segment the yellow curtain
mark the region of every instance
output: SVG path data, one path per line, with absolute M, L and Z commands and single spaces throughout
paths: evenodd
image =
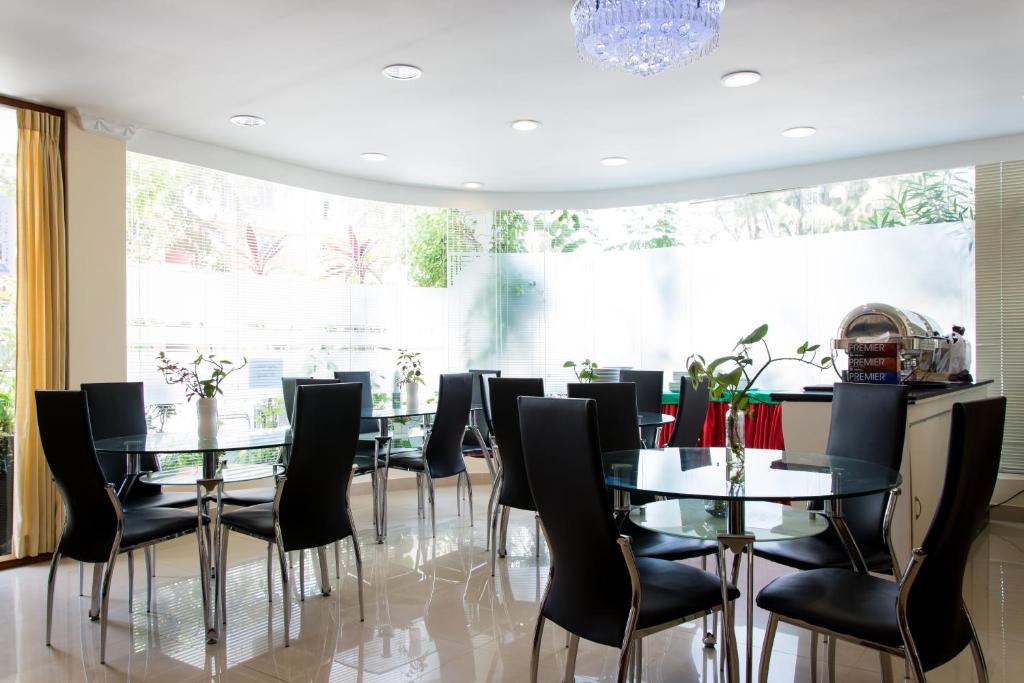
M 16 557 L 24 557 L 52 551 L 55 547 L 62 521 L 60 503 L 40 444 L 36 416 L 34 394 L 37 389 L 66 389 L 66 240 L 62 165 L 60 153 L 61 118 L 42 112 L 18 109 L 17 187 L 17 330 L 15 428 L 13 550 Z

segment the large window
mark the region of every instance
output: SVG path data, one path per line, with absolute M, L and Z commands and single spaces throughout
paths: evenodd
M 689 353 L 723 355 L 743 333 L 766 321 L 774 349 L 792 350 L 805 339 L 827 346 L 845 313 L 857 305 L 879 300 L 933 315 L 946 329 L 957 323 L 974 330 L 974 170 L 956 169 L 710 201 L 590 211 L 457 211 L 356 200 L 272 183 L 137 154 L 129 154 L 129 376 L 145 380 L 154 420 L 195 420 L 178 387 L 165 386 L 156 373 L 155 356 L 162 350 L 185 359 L 200 349 L 250 364 L 226 383 L 222 420 L 261 427 L 279 422 L 281 375 L 327 375 L 335 369 L 371 369 L 380 400 L 391 392 L 393 363 L 398 347 L 422 352 L 427 376 L 474 367 L 502 369 L 506 374 L 544 376 L 549 391 L 560 392 L 571 377 L 563 362 L 591 357 L 603 365 L 679 371 Z M 796 387 L 834 379 L 802 367 L 781 365 L 761 383 L 766 388 Z
M 17 119 L 15 109 L 0 105 L 0 556 L 10 554 L 13 513 L 14 463 L 13 441 L 16 334 L 16 248 L 17 240 L 16 217 L 16 202 Z

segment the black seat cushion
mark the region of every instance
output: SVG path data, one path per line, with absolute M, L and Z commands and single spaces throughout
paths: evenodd
M 160 539 L 196 530 L 197 526 L 197 514 L 189 511 L 167 508 L 144 508 L 124 511 L 124 530 L 121 542 L 121 548 L 129 548 Z M 203 521 L 204 525 L 209 523 L 209 519 L 204 516 Z
M 425 461 L 421 450 L 410 450 L 410 451 L 398 452 L 393 451 L 389 459 L 389 466 L 412 471 L 425 471 Z
M 276 491 L 274 487 L 263 487 L 261 488 L 253 488 L 230 490 L 225 490 L 221 496 L 221 500 L 224 505 L 247 507 L 273 502 Z
M 171 492 L 159 491 L 142 495 L 130 495 L 124 507 L 128 509 L 137 509 L 158 507 L 169 508 L 188 508 L 197 506 L 197 498 L 195 493 L 183 492 Z
M 783 541 L 760 542 L 754 545 L 754 552 L 756 556 L 787 566 L 803 570 L 826 568 L 852 569 L 848 553 L 834 528 L 830 525 L 826 532 L 813 536 Z M 892 569 L 891 557 L 884 547 L 867 547 L 861 544 L 860 549 L 870 572 L 889 573 Z
M 631 536 L 634 556 L 673 560 L 682 560 L 695 558 L 713 554 L 717 551 L 717 543 L 680 537 L 648 530 L 633 525 L 629 528 L 624 527 L 621 532 Z
M 653 627 L 686 616 L 709 610 L 721 604 L 721 583 L 716 575 L 691 566 L 660 559 L 637 557 L 636 562 L 641 584 L 641 600 L 637 629 Z M 741 595 L 733 585 L 727 588 L 730 601 Z
M 228 526 L 252 535 L 267 539 L 275 539 L 275 532 L 273 522 L 273 503 L 263 503 L 241 509 L 223 513 L 221 517 L 222 523 Z
M 773 581 L 758 594 L 756 602 L 762 609 L 842 634 L 891 647 L 903 647 L 903 640 L 898 627 L 896 606 L 899 590 L 898 583 L 881 578 L 844 569 L 817 569 L 783 576 Z

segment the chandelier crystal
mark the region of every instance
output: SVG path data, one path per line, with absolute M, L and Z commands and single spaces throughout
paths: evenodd
M 676 66 L 687 64 L 715 51 L 718 47 L 720 19 L 725 0 L 577 0 L 570 14 L 576 33 L 577 52 L 582 60 L 641 76 L 651 76 Z

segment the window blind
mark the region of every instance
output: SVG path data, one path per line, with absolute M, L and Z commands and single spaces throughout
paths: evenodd
M 994 393 L 1008 397 L 1008 405 L 1001 470 L 1005 472 L 1024 473 L 1024 356 L 1020 353 L 1024 332 L 1024 160 L 978 166 L 976 172 L 976 237 L 977 375 L 979 379 L 992 379 L 995 383 Z

